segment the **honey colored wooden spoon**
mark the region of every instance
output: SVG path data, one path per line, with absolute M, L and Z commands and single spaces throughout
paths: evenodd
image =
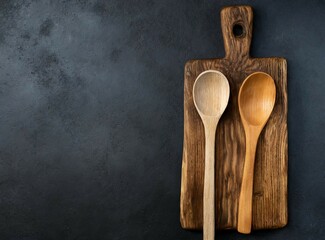
M 276 87 L 273 78 L 268 74 L 261 72 L 255 72 L 247 77 L 244 81 L 239 91 L 238 102 L 241 119 L 244 127 L 246 139 L 246 147 L 245 160 L 240 195 L 239 202 L 238 217 L 237 230 L 241 233 L 248 234 L 251 232 L 252 218 L 252 198 L 253 188 L 254 166 L 256 148 L 259 136 L 269 117 L 274 107 L 276 95 Z
M 197 78 L 193 87 L 193 97 L 195 106 L 203 122 L 205 133 L 205 162 L 204 183 L 203 216 L 203 240 L 214 240 L 215 232 L 215 135 L 218 122 L 228 103 L 230 93 L 228 80 L 221 72 L 213 70 L 209 70 L 201 73 Z

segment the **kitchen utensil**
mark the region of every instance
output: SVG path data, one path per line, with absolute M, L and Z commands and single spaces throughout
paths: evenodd
M 260 133 L 268 120 L 275 104 L 276 88 L 274 81 L 270 75 L 262 72 L 257 72 L 248 76 L 244 81 L 239 91 L 238 100 L 239 111 L 244 128 L 246 139 L 246 147 L 244 167 L 241 187 L 238 212 L 238 223 L 237 228 L 239 232 L 247 234 L 251 232 L 252 214 L 252 204 L 253 186 L 254 168 L 256 147 Z
M 203 122 L 205 135 L 205 161 L 204 184 L 203 215 L 203 234 L 204 240 L 214 240 L 215 230 L 215 135 L 218 123 L 220 118 L 227 106 L 229 98 L 229 84 L 227 79 L 221 72 L 212 70 L 201 73 L 197 78 L 193 87 L 193 100 L 196 108 Z
M 256 150 L 252 208 L 252 229 L 273 229 L 285 226 L 288 220 L 287 195 L 288 159 L 288 148 L 287 115 L 288 106 L 287 87 L 287 64 L 285 59 L 277 57 L 258 58 L 250 57 L 249 52 L 253 27 L 253 15 L 252 8 L 248 6 L 232 6 L 221 9 L 221 25 L 225 48 L 225 58 L 215 58 L 211 59 L 191 60 L 186 63 L 184 71 L 184 134 L 182 168 L 180 207 L 180 220 L 183 228 L 197 230 L 203 228 L 203 196 L 204 174 L 204 127 L 193 102 L 193 86 L 198 75 L 207 70 L 216 70 L 222 72 L 228 79 L 231 93 L 228 106 L 218 124 L 218 130 L 216 134 L 216 145 L 215 158 L 217 159 L 215 172 L 216 176 L 215 188 L 216 196 L 216 229 L 237 229 L 238 206 L 245 155 L 245 133 L 241 122 L 238 105 L 238 97 L 239 89 L 245 78 L 253 72 L 265 72 L 273 78 L 276 86 L 276 100 L 273 112 L 260 135 Z M 275 54 L 280 49 L 273 49 Z M 262 43 L 267 46 L 268 41 Z

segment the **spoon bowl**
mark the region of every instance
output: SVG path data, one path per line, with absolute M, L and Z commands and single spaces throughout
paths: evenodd
M 251 74 L 243 83 L 240 89 L 239 96 L 239 107 L 242 119 L 246 121 L 249 125 L 259 126 L 264 125 L 268 119 L 273 109 L 275 101 L 276 91 L 274 81 L 271 76 L 265 73 L 261 72 L 256 72 L 258 73 Z
M 220 116 L 224 111 L 228 103 L 229 95 L 229 85 L 228 81 L 224 75 L 217 71 L 209 70 L 200 74 L 197 78 L 194 84 L 193 89 L 193 93 L 194 103 L 200 115 L 215 117 Z
M 195 106 L 202 120 L 205 132 L 205 163 L 203 199 L 203 240 L 214 240 L 215 234 L 215 134 L 218 122 L 228 103 L 230 91 L 228 80 L 221 72 L 213 70 L 209 70 L 200 74 L 195 81 L 193 88 L 193 98 Z
M 242 233 L 247 234 L 251 233 L 252 217 L 252 202 L 253 186 L 254 168 L 256 148 L 259 136 L 270 116 L 274 106 L 276 97 L 276 87 L 274 81 L 270 75 L 262 72 L 256 72 L 247 77 L 240 88 L 238 99 L 239 110 L 242 122 L 244 127 L 246 140 L 246 147 L 245 158 L 242 181 L 239 199 L 238 217 L 237 230 Z

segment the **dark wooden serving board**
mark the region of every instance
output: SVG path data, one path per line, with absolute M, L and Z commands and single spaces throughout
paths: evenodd
M 221 23 L 226 54 L 223 59 L 190 60 L 185 64 L 184 89 L 184 137 L 182 171 L 181 197 L 180 208 L 180 218 L 182 227 L 186 229 L 202 229 L 204 158 L 204 128 L 193 102 L 192 92 L 194 81 L 201 72 L 210 69 L 221 71 L 229 80 L 231 92 L 228 106 L 219 123 L 216 135 L 216 225 L 217 229 L 235 229 L 237 225 L 237 219 L 238 201 L 241 183 L 245 151 L 245 136 L 238 109 L 238 93 L 243 80 L 250 74 L 257 71 L 266 72 L 274 78 L 277 90 L 275 106 L 270 118 L 260 136 L 257 148 L 255 164 L 253 199 L 253 229 L 262 229 L 279 228 L 285 226 L 288 220 L 287 203 L 287 172 L 288 160 L 287 107 L 287 65 L 285 59 L 276 57 L 268 58 L 253 58 L 249 56 L 249 52 L 252 35 L 253 14 L 250 6 L 235 6 L 221 9 Z M 234 35 L 233 28 L 236 24 L 243 27 L 243 33 L 240 37 Z

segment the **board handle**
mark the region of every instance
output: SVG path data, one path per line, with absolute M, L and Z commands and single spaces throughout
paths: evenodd
M 253 17 L 253 12 L 252 7 L 248 6 L 229 6 L 231 7 L 226 7 L 221 10 L 221 23 L 224 42 L 225 52 L 225 58 L 227 59 L 244 58 L 249 58 L 249 54 L 251 41 L 252 37 Z

